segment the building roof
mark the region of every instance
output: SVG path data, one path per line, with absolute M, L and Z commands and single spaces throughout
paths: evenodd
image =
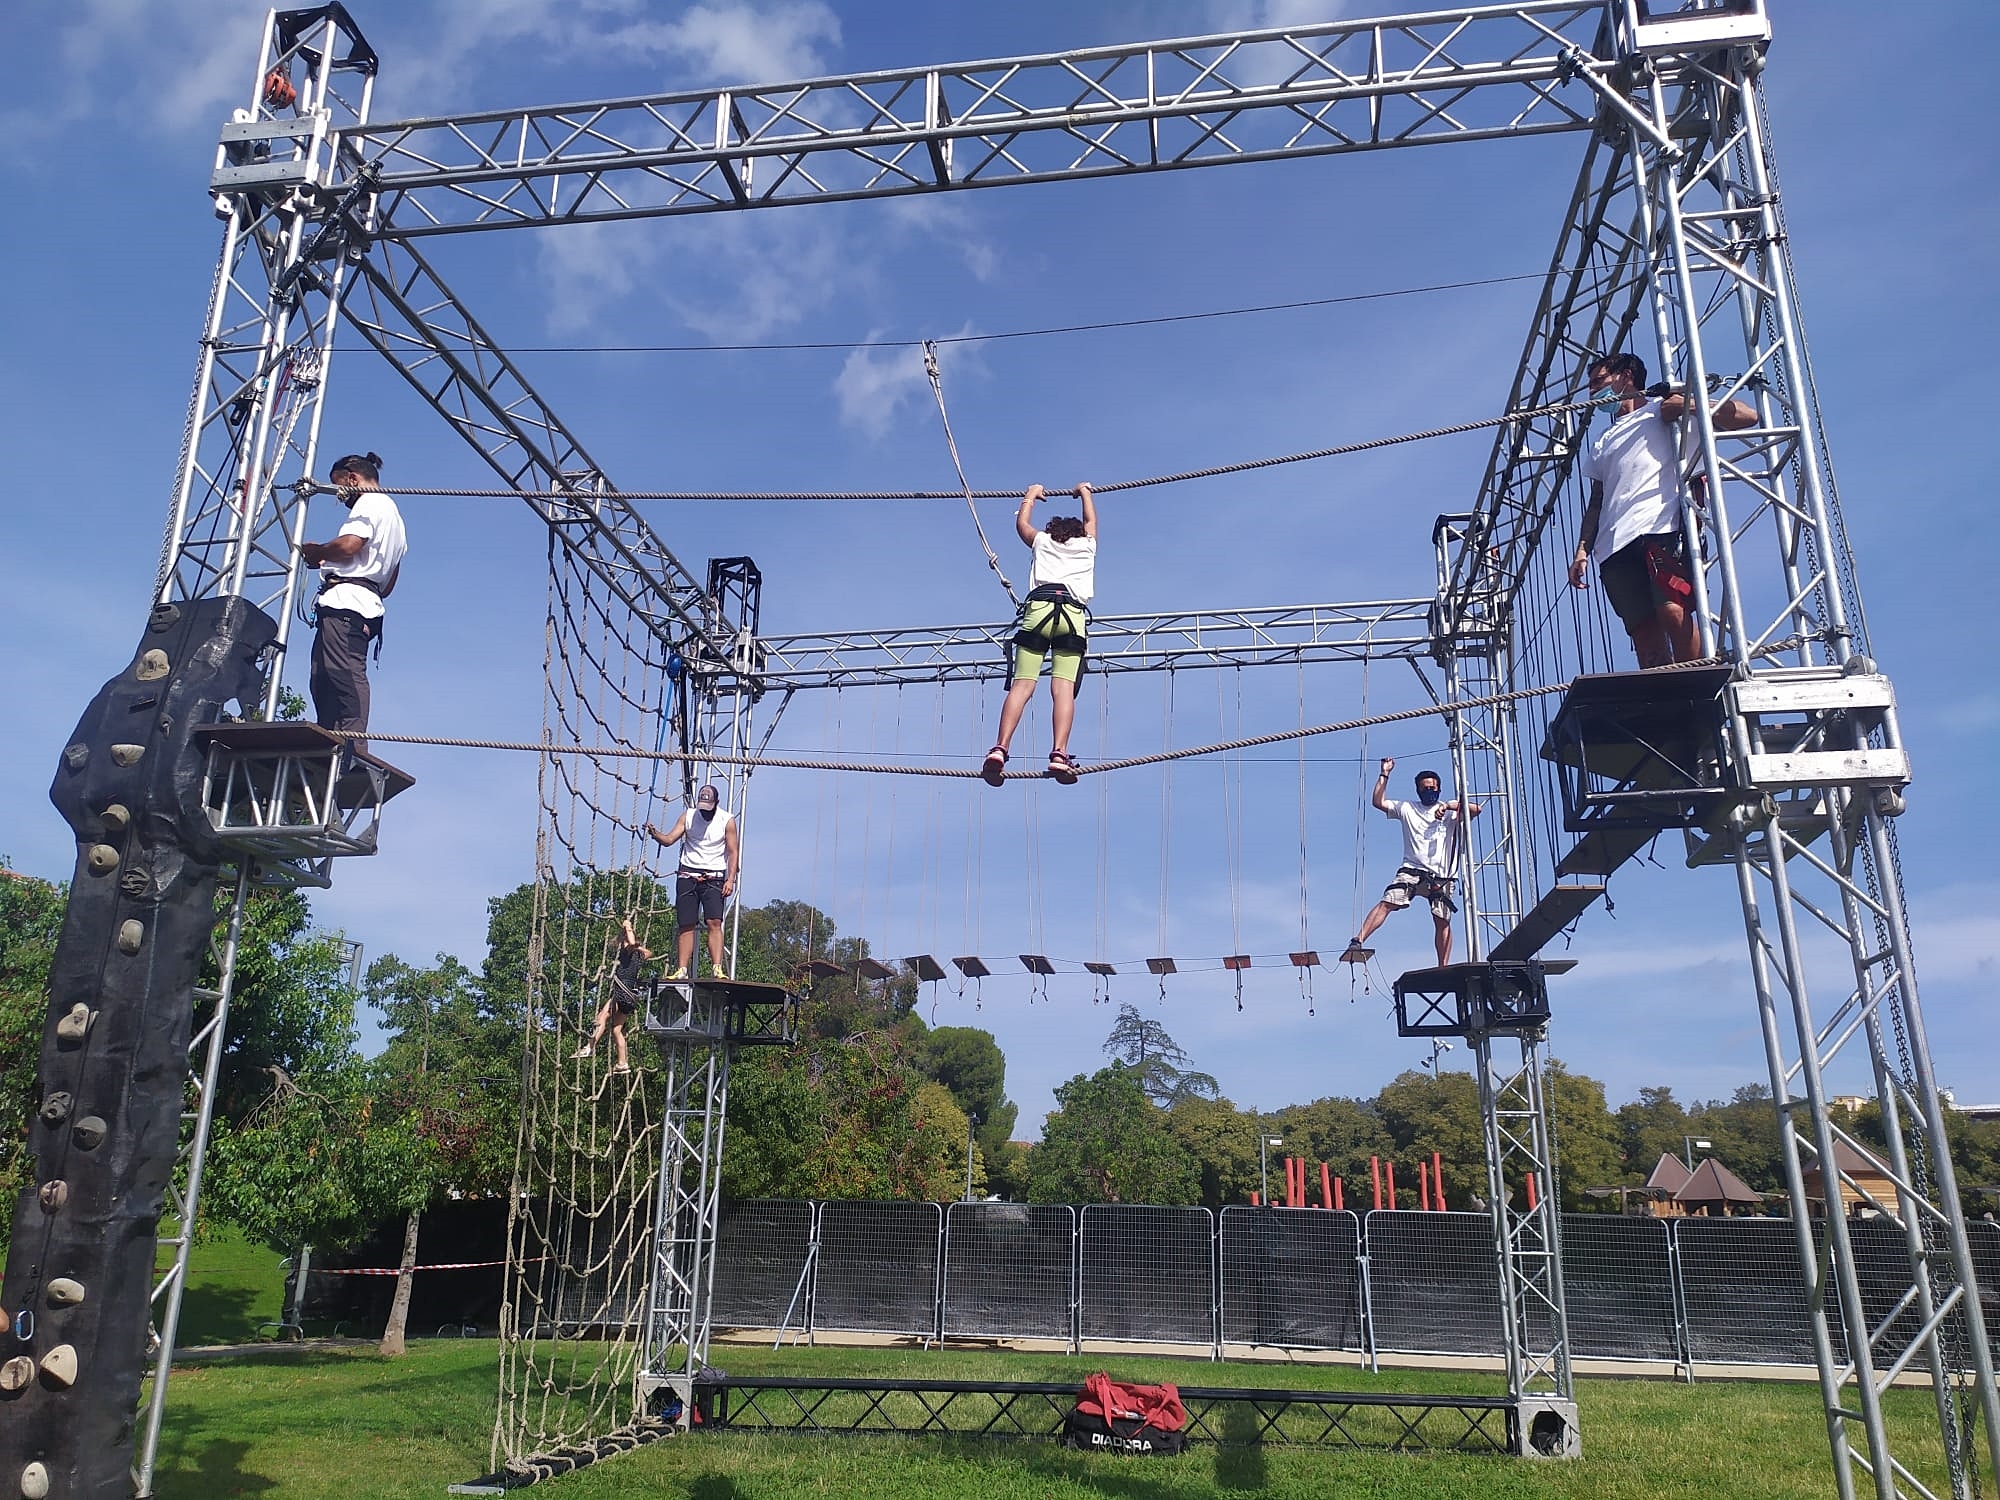
M 1688 1204 L 1753 1204 L 1762 1202 L 1762 1195 L 1751 1188 L 1725 1166 L 1711 1158 L 1700 1164 L 1677 1195 L 1682 1202 Z
M 1686 1186 L 1692 1174 L 1676 1155 L 1669 1153 L 1662 1155 L 1644 1184 L 1647 1188 L 1660 1190 L 1670 1196 L 1679 1197 L 1682 1189 Z
M 1890 1176 L 1888 1167 L 1876 1157 L 1841 1140 L 1835 1140 L 1835 1156 L 1840 1171 L 1850 1176 L 1864 1175 L 1878 1177 Z M 1817 1160 L 1804 1164 L 1803 1175 L 1816 1178 L 1819 1171 Z

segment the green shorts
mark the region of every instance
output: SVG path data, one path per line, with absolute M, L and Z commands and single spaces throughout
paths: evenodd
M 1081 675 L 1087 646 L 1087 612 L 1081 604 L 1056 600 L 1030 598 L 1023 606 L 1016 627 L 1013 681 L 1038 680 L 1045 659 L 1049 660 L 1051 677 L 1075 684 Z

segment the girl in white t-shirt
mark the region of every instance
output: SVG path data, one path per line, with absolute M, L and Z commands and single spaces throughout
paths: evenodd
M 1036 529 L 1031 520 L 1034 505 L 1048 496 L 1040 484 L 1029 487 L 1016 516 L 1017 535 L 1033 552 L 1028 595 L 1018 614 L 1012 682 L 1002 708 L 997 741 L 986 757 L 980 774 L 991 786 L 1001 786 L 1008 759 L 1008 747 L 1047 660 L 1051 664 L 1052 744 L 1046 773 L 1066 785 L 1078 780 L 1076 764 L 1066 749 L 1074 718 L 1075 693 L 1087 650 L 1088 605 L 1093 595 L 1098 526 L 1090 485 L 1078 484 L 1075 492 L 1081 500 L 1082 517 L 1054 517 L 1045 531 Z

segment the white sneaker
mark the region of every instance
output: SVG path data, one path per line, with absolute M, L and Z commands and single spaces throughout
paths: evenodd
M 573 1059 L 583 1059 L 590 1058 L 594 1053 L 594 1044 L 586 1042 L 577 1049 L 573 1055 Z

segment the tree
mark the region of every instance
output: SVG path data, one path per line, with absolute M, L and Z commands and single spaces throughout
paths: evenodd
M 1194 1162 L 1197 1173 L 1199 1201 L 1212 1209 L 1247 1201 L 1250 1193 L 1259 1189 L 1258 1137 L 1263 1126 L 1258 1116 L 1241 1110 L 1226 1099 L 1187 1097 L 1176 1102 L 1167 1113 L 1168 1134 Z
M 1561 1208 L 1571 1212 L 1598 1205 L 1586 1192 L 1589 1187 L 1616 1183 L 1624 1166 L 1618 1124 L 1609 1111 L 1603 1085 L 1593 1078 L 1569 1072 L 1559 1060 L 1550 1058 L 1544 1069 L 1544 1092 L 1556 1145 Z
M 1638 1098 L 1621 1106 L 1615 1116 L 1624 1168 L 1630 1182 L 1643 1182 L 1663 1155 L 1683 1156 L 1686 1136 L 1692 1133 L 1686 1110 L 1674 1097 L 1670 1087 L 1649 1087 L 1640 1089 Z
M 1173 1039 L 1161 1022 L 1147 1019 L 1135 1005 L 1124 1003 L 1104 1044 L 1105 1053 L 1131 1070 L 1147 1098 L 1164 1109 L 1186 1097 L 1219 1097 L 1219 1083 L 1209 1074 L 1188 1070 L 1191 1058 Z
M 1475 1079 L 1470 1074 L 1446 1072 L 1437 1075 L 1407 1070 L 1380 1091 L 1373 1107 L 1392 1141 L 1397 1160 L 1406 1165 L 1406 1174 L 1397 1184 L 1399 1201 L 1404 1190 L 1418 1187 L 1416 1166 L 1437 1154 L 1445 1171 L 1448 1201 L 1465 1208 L 1475 1193 L 1482 1197 L 1487 1183 L 1483 1126 Z
M 975 1134 L 980 1155 L 984 1158 L 992 1190 L 1010 1194 L 1025 1189 L 1018 1149 L 1010 1141 L 1018 1116 L 1018 1107 L 1004 1096 L 1005 1058 L 991 1032 L 971 1027 L 942 1027 L 929 1030 L 914 1050 L 916 1064 L 922 1073 L 947 1088 L 961 1109 L 979 1121 Z
M 11 1206 L 32 1180 L 32 1160 L 27 1148 L 29 1122 L 38 1106 L 38 1075 L 41 1043 L 47 1009 L 50 968 L 67 904 L 67 887 L 16 874 L 0 859 L 0 1201 L 9 1207 L 0 1214 L 0 1247 L 4 1247 L 11 1232 Z
M 420 970 L 389 954 L 369 966 L 365 986 L 369 1002 L 383 1014 L 389 1043 L 367 1069 L 377 1092 L 398 1119 L 413 1120 L 427 1148 L 417 1160 L 426 1191 L 406 1209 L 405 1236 L 395 1293 L 381 1348 L 386 1357 L 402 1354 L 422 1209 L 446 1189 L 474 1197 L 508 1191 L 518 1133 L 521 1043 L 519 1030 L 490 1007 L 470 971 L 453 956 L 439 953 L 435 967 Z
M 1284 1139 L 1282 1153 L 1328 1163 L 1331 1175 L 1345 1179 L 1350 1188 L 1350 1205 L 1364 1210 L 1369 1202 L 1356 1185 L 1368 1182 L 1368 1162 L 1371 1157 L 1391 1158 L 1398 1147 L 1373 1105 L 1363 1100 L 1330 1097 L 1280 1110 L 1264 1122 L 1267 1133 Z M 1467 1184 L 1484 1181 L 1483 1165 L 1477 1179 L 1459 1179 Z
M 1076 1075 L 1056 1091 L 1057 1109 L 1046 1119 L 1042 1141 L 1029 1154 L 1029 1197 L 1032 1202 L 1106 1202 L 1187 1204 L 1199 1196 L 1200 1180 L 1193 1157 L 1171 1137 L 1166 1116 L 1148 1097 L 1137 1070 L 1117 1062 L 1091 1076 Z

